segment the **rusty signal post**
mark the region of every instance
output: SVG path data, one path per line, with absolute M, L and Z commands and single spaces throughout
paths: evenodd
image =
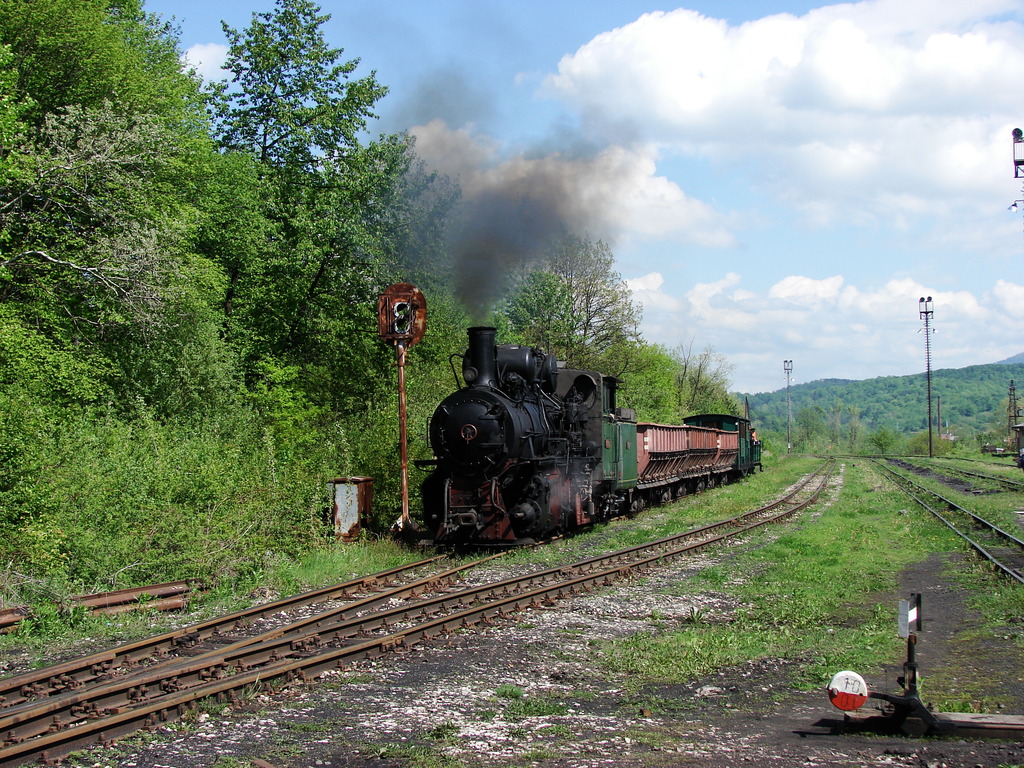
M 410 529 L 408 469 L 407 417 L 405 378 L 404 370 L 407 349 L 422 340 L 426 329 L 426 301 L 422 292 L 416 287 L 407 283 L 399 283 L 389 286 L 380 296 L 378 302 L 378 327 L 381 338 L 387 343 L 396 347 L 399 391 L 399 409 L 402 511 L 398 526 L 402 532 Z

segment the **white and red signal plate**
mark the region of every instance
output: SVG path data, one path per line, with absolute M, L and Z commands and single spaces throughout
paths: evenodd
M 829 699 L 834 706 L 843 711 L 852 711 L 858 709 L 864 705 L 869 697 L 868 687 L 863 677 L 856 672 L 848 671 L 842 671 L 834 675 L 827 688 Z

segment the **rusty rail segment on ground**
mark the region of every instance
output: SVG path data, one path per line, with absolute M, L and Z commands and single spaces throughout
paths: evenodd
M 94 614 L 113 614 L 143 609 L 150 610 L 175 610 L 183 608 L 187 605 L 191 586 L 187 581 L 177 581 L 74 597 L 70 599 L 70 605 L 61 606 L 65 608 L 82 607 Z M 0 632 L 10 631 L 24 619 L 31 617 L 31 610 L 27 605 L 0 610 Z
M 403 587 L 360 600 L 187 659 L 174 659 L 132 675 L 33 701 L 27 698 L 0 713 L 0 766 L 6 768 L 31 759 L 50 759 L 87 745 L 108 742 L 132 732 L 176 718 L 202 698 L 237 696 L 238 692 L 297 679 L 306 679 L 443 634 L 608 584 L 673 557 L 704 548 L 788 516 L 814 502 L 825 486 L 833 463 L 828 463 L 783 499 L 753 511 L 652 542 L 566 565 L 455 591 L 440 588 L 448 581 L 425 579 L 414 591 Z M 422 596 L 428 587 L 434 594 Z

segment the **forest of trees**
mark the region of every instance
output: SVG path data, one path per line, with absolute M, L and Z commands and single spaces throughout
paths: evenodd
M 375 477 L 375 524 L 386 527 L 398 505 L 397 400 L 393 351 L 376 337 L 376 298 L 392 282 L 413 282 L 426 292 L 430 309 L 426 339 L 410 351 L 408 369 L 412 455 L 427 456 L 422 427 L 438 401 L 454 386 L 449 359 L 464 349 L 470 317 L 456 298 L 446 237 L 462 203 L 458 183 L 426 168 L 407 134 L 373 135 L 374 107 L 388 89 L 322 35 L 327 17 L 310 0 L 278 0 L 241 31 L 226 27 L 228 81 L 206 84 L 182 66 L 178 32 L 137 0 L 0 0 L 0 582 L 22 595 L 80 588 L 111 588 L 185 577 L 226 583 L 331 541 L 323 519 L 327 478 L 363 474 Z M 638 330 L 640 315 L 604 243 L 578 232 L 540 245 L 489 313 L 501 340 L 549 347 L 571 365 L 591 367 L 627 379 L 623 400 L 647 420 L 675 421 L 688 412 L 738 410 L 728 391 L 729 365 L 712 349 L 667 349 L 645 342 Z
M 878 453 L 927 453 L 928 404 L 925 374 L 883 377 L 860 381 L 826 379 L 790 386 L 788 407 L 786 390 L 741 396 L 749 405 L 754 424 L 777 446 L 786 446 L 787 431 L 796 450 Z M 1009 435 L 1009 394 L 1011 382 L 1024 383 L 1024 364 L 990 364 L 957 369 L 940 369 L 932 372 L 932 410 L 933 452 L 978 451 L 983 444 L 1003 445 Z M 1024 390 L 1018 398 L 1018 407 L 1024 407 Z

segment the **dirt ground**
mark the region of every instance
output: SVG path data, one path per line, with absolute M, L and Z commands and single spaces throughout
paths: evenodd
M 138 768 L 188 768 L 194 766 L 280 768 L 319 766 L 358 768 L 541 766 L 551 768 L 702 766 L 713 768 L 800 766 L 912 766 L 924 768 L 1024 767 L 1024 743 L 1014 741 L 925 738 L 852 732 L 822 691 L 800 692 L 791 685 L 792 660 L 747 663 L 686 685 L 644 687 L 639 693 L 592 662 L 592 641 L 673 626 L 698 613 L 710 620 L 727 620 L 732 607 L 724 595 L 708 594 L 684 601 L 667 593 L 676 583 L 727 554 L 709 554 L 595 594 L 578 596 L 554 608 L 523 613 L 518 620 L 470 631 L 365 664 L 324 681 L 258 698 L 242 707 L 207 710 L 186 724 L 170 725 L 147 737 L 78 756 L 78 765 Z M 1004 714 L 1024 714 L 1024 684 L 1018 651 L 1007 645 L 966 641 L 961 633 L 973 625 L 962 595 L 947 579 L 944 558 L 935 557 L 902 575 L 902 596 L 922 592 L 924 624 L 917 647 L 922 676 L 933 689 L 955 694 L 958 685 L 973 699 L 1004 701 Z M 898 666 L 885 670 L 860 670 L 874 688 L 898 693 Z

